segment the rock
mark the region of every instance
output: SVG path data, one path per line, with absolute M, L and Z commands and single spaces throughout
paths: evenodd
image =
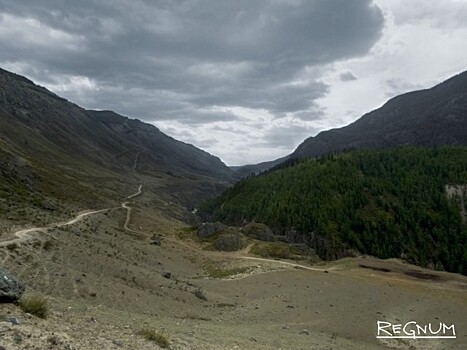
M 13 325 L 19 325 L 19 321 L 14 317 L 8 317 L 4 320 L 7 322 L 11 323 Z
M 162 275 L 164 278 L 170 279 L 172 275 L 171 276 L 171 272 L 163 272 Z
M 204 293 L 201 289 L 198 289 L 192 293 L 198 298 L 204 301 L 207 301 L 207 299 Z
M 157 234 L 154 234 L 151 238 L 151 244 L 157 245 L 161 245 L 162 241 L 162 237 L 161 235 L 156 233 Z
M 158 235 L 157 237 L 153 237 L 151 243 L 151 244 L 155 245 L 160 246 L 162 242 L 161 238 Z
M 115 339 L 111 341 L 113 342 L 113 344 L 119 347 L 123 347 L 123 342 L 119 340 Z
M 25 289 L 24 285 L 20 282 L 12 275 L 2 268 L 0 268 L 0 303 L 9 303 L 19 300 Z
M 299 334 L 306 335 L 310 335 L 310 334 L 309 330 L 305 329 L 304 329 L 300 331 Z
M 268 241 L 273 242 L 277 240 L 276 236 L 275 236 L 270 228 L 264 224 L 260 223 L 250 223 L 248 224 L 242 228 L 242 232 L 246 235 L 259 240 L 264 241 Z
M 227 227 L 227 226 L 219 222 L 215 222 L 217 223 L 204 223 L 198 228 L 197 233 L 198 237 L 204 239 L 208 238 L 220 232 L 224 231 Z

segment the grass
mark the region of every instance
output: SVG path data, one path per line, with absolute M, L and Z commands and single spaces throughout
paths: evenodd
M 211 318 L 205 317 L 192 313 L 187 313 L 183 316 L 179 318 L 193 320 L 209 321 L 213 320 Z
M 137 335 L 139 335 L 145 338 L 146 340 L 155 342 L 158 345 L 162 348 L 168 348 L 170 344 L 169 339 L 167 334 L 163 332 L 159 332 L 153 329 L 145 328 L 137 332 Z
M 266 258 L 282 258 L 289 259 L 294 257 L 298 252 L 294 248 L 287 244 L 282 242 L 272 242 L 270 243 L 258 243 L 254 244 L 251 248 L 250 253 Z
M 176 232 L 178 238 L 183 239 L 194 238 L 196 235 L 196 227 L 192 226 L 188 226 L 190 227 L 185 227 L 179 228 Z
M 222 279 L 241 274 L 248 272 L 251 269 L 248 267 L 240 267 L 228 268 L 224 269 L 220 268 L 206 267 L 207 276 L 211 278 Z
M 25 312 L 36 316 L 45 319 L 48 314 L 48 303 L 47 299 L 39 295 L 33 295 L 35 296 L 24 297 L 19 301 L 19 305 L 21 309 Z

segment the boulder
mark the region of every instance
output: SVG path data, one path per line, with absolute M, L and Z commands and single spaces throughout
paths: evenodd
M 0 303 L 10 303 L 20 299 L 25 289 L 24 285 L 8 272 L 4 269 L 0 267 Z
M 161 245 L 162 241 L 162 236 L 159 234 L 154 234 L 151 239 L 151 244 L 158 245 L 158 246 Z
M 250 223 L 248 224 L 242 228 L 242 232 L 246 235 L 253 238 L 263 241 L 267 241 L 272 242 L 277 241 L 277 237 L 275 236 L 270 228 L 264 224 L 260 223 Z
M 198 228 L 197 233 L 198 237 L 204 239 L 208 238 L 220 232 L 224 231 L 227 227 L 227 226 L 219 222 L 214 222 L 216 223 L 204 223 Z

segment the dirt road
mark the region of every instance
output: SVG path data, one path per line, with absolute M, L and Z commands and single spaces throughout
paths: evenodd
M 84 217 L 102 212 L 110 210 L 108 209 L 94 210 L 86 211 L 80 214 L 66 222 L 52 224 L 45 227 L 37 227 L 26 229 L 20 230 L 15 232 L 14 235 L 16 238 L 6 241 L 0 242 L 0 247 L 5 247 L 11 244 L 24 242 L 33 238 L 31 233 L 38 232 L 46 233 L 48 229 L 61 227 L 73 224 L 83 219 Z

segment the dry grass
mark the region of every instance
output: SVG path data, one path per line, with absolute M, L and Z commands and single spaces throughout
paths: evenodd
M 159 332 L 153 329 L 145 328 L 137 332 L 137 335 L 139 335 L 145 338 L 146 340 L 155 342 L 156 344 L 162 348 L 168 348 L 170 344 L 169 342 L 169 338 L 167 334 L 163 332 Z
M 298 253 L 294 248 L 287 244 L 282 242 L 272 242 L 268 243 L 257 243 L 252 246 L 250 253 L 266 258 L 282 258 L 289 259 L 294 257 Z
M 234 276 L 248 272 L 251 269 L 248 267 L 242 267 L 224 268 L 226 269 L 218 268 L 214 268 L 210 266 L 206 267 L 207 276 L 210 278 L 219 279 L 224 279 L 229 277 Z
M 19 305 L 21 309 L 25 312 L 36 316 L 45 319 L 48 314 L 48 303 L 47 299 L 39 295 L 33 295 L 35 296 L 24 297 L 19 301 Z

